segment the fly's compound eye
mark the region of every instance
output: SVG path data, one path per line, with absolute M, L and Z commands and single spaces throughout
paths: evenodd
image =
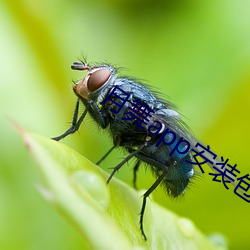
M 100 69 L 90 74 L 87 84 L 88 89 L 91 93 L 92 92 L 96 90 L 102 86 L 108 79 L 110 76 L 111 72 L 107 69 L 103 68 L 104 69 Z

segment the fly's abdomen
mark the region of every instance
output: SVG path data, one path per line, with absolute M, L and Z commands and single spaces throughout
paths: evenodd
M 141 153 L 137 155 L 138 158 L 150 165 L 153 172 L 156 176 L 160 176 L 161 174 L 165 173 L 165 177 L 162 182 L 162 183 L 169 195 L 176 197 L 184 193 L 185 190 L 190 182 L 191 179 L 194 174 L 194 170 L 192 165 L 186 161 L 192 161 L 191 151 L 189 150 L 183 154 L 179 153 L 176 151 L 171 155 L 174 149 L 179 138 L 176 139 L 175 143 L 168 145 L 162 143 L 157 146 L 158 141 L 160 137 L 159 135 L 151 144 L 143 149 Z M 179 152 L 184 152 L 186 145 L 179 145 Z M 165 141 L 169 141 L 166 137 Z M 168 135 L 165 136 L 168 137 Z

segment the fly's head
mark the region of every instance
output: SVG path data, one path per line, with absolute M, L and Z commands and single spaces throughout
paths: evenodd
M 112 83 L 116 77 L 116 73 L 114 68 L 109 65 L 91 66 L 85 63 L 81 62 L 74 62 L 71 67 L 72 69 L 77 70 L 86 70 L 88 71 L 86 75 L 83 79 L 76 83 L 73 89 L 76 95 L 82 99 L 86 100 L 93 99 L 102 99 L 102 98 L 105 94 L 105 88 L 112 84 Z

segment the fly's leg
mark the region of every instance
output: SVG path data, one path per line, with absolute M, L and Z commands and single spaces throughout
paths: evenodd
M 119 164 L 114 168 L 107 181 L 107 185 L 108 184 L 116 172 L 127 162 L 133 157 L 148 144 L 145 143 L 144 144 L 140 146 L 137 150 L 135 150 L 131 153 Z
M 89 112 L 99 125 L 104 129 L 106 128 L 108 124 L 107 119 L 104 113 L 102 113 L 102 112 L 96 103 L 92 100 L 90 100 L 89 103 L 90 109 L 89 107 Z
M 114 145 L 101 159 L 95 164 L 98 165 L 111 153 L 116 146 Z
M 136 186 L 136 178 L 137 180 L 136 174 L 138 170 L 141 163 L 140 159 L 139 161 L 138 159 L 133 169 L 133 185 L 135 189 L 137 189 Z M 114 145 L 96 164 L 98 165 L 113 151 L 113 148 L 114 150 L 116 146 Z M 132 152 L 134 152 L 133 150 Z
M 143 219 L 146 206 L 146 200 L 149 195 L 153 192 L 162 181 L 166 174 L 166 172 L 165 172 L 161 175 L 160 175 L 150 188 L 144 193 L 143 197 L 143 201 L 141 210 L 140 215 L 140 229 L 142 234 L 144 238 L 144 240 L 147 240 L 147 238 L 143 228 Z
M 75 108 L 72 123 L 71 127 L 64 133 L 61 135 L 57 137 L 51 138 L 54 140 L 58 141 L 62 139 L 70 134 L 75 133 L 79 128 L 87 113 L 88 112 L 90 112 L 93 116 L 94 114 L 94 119 L 96 120 L 98 124 L 100 124 L 102 128 L 106 128 L 108 124 L 105 116 L 101 111 L 97 104 L 93 101 L 88 102 L 88 103 L 85 110 L 80 117 L 78 121 L 79 105 L 80 101 L 78 98 Z
M 138 159 L 133 169 L 133 186 L 136 190 L 137 189 L 136 186 L 137 172 L 141 163 L 140 159 L 139 161 Z
M 71 127 L 64 133 L 62 135 L 52 138 L 54 140 L 58 141 L 75 132 L 78 130 L 82 122 L 88 111 L 88 105 L 85 110 L 80 117 L 78 121 L 77 118 L 78 120 L 79 104 L 79 98 L 76 103 Z

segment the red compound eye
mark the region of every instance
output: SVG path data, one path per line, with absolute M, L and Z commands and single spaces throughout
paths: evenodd
M 92 92 L 96 90 L 100 87 L 107 81 L 110 76 L 111 73 L 110 72 L 108 69 L 103 68 L 103 69 L 98 70 L 93 73 L 90 75 L 88 80 L 87 85 L 89 91 Z

